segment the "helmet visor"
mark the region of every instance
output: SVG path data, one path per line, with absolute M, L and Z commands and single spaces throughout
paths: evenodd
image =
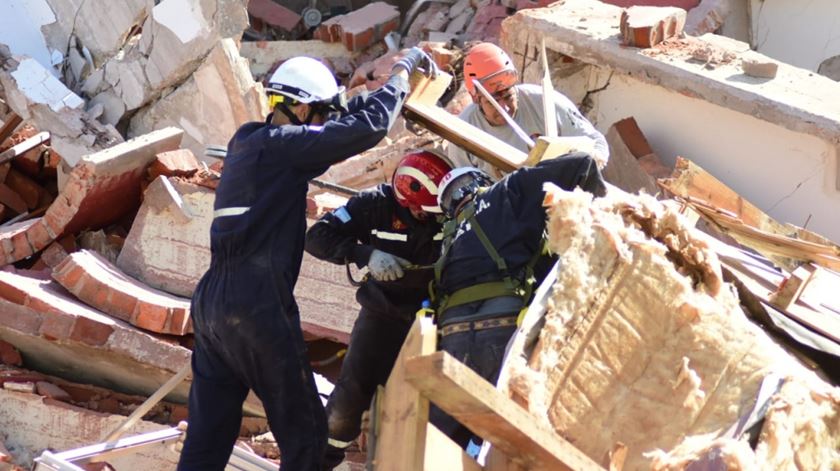
M 477 183 L 474 175 L 469 173 L 460 176 L 450 183 L 445 190 L 440 196 L 440 207 L 443 213 L 450 217 L 454 217 L 459 206 L 462 202 L 473 194 L 477 188 Z

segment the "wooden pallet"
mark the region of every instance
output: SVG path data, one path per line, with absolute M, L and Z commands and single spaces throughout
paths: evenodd
M 446 352 L 436 352 L 437 330 L 431 319 L 423 318 L 415 322 L 403 346 L 383 393 L 375 406 L 372 436 L 373 460 L 369 468 L 378 471 L 448 470 L 475 471 L 573 470 L 578 471 L 604 469 L 574 446 L 540 423 L 535 417 L 500 392 L 492 385 Z M 465 454 L 463 450 L 428 421 L 429 403 L 434 404 L 494 446 L 484 466 Z

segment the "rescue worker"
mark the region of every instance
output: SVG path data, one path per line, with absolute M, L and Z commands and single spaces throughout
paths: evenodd
M 537 85 L 519 83 L 518 74 L 511 59 L 504 50 L 492 43 L 479 43 L 471 48 L 464 57 L 463 68 L 464 84 L 473 102 L 460 113 L 459 118 L 524 152 L 529 152 L 527 145 L 506 122 L 502 116 L 476 88 L 473 81 L 478 81 L 531 139 L 544 134 L 543 88 Z M 584 136 L 592 140 L 587 145 L 601 170 L 605 167 L 610 154 L 605 137 L 582 115 L 574 104 L 561 93 L 554 91 L 552 98 L 556 112 L 558 135 L 562 137 Z M 502 173 L 496 168 L 455 145 L 449 145 L 447 153 L 455 166 L 476 166 L 495 178 L 501 178 Z
M 359 434 L 362 414 L 368 409 L 377 386 L 385 384 L 421 303 L 428 297 L 428 286 L 433 277 L 432 264 L 438 258 L 442 236 L 437 199 L 439 182 L 453 168 L 445 159 L 430 151 L 415 151 L 404 156 L 394 171 L 390 185 L 384 184 L 349 199 L 347 204 L 324 216 L 308 230 L 305 249 L 315 257 L 338 264 L 353 263 L 359 268 L 367 266 L 370 274 L 357 290 L 356 297 L 361 307 L 352 331 L 349 346 L 336 384 L 326 406 L 329 437 L 324 469 L 331 469 L 343 461 L 346 449 Z
M 439 204 L 445 215 L 452 219 L 445 224 L 442 255 L 435 265 L 434 299 L 436 306 L 440 350 L 448 352 L 494 385 L 498 378 L 506 346 L 515 330 L 518 316 L 530 302 L 533 288 L 541 282 L 551 266 L 551 258 L 544 256 L 546 215 L 543 205 L 543 183 L 552 182 L 568 192 L 578 187 L 599 197 L 605 193 L 606 187 L 595 161 L 591 156 L 581 153 L 574 153 L 541 162 L 534 167 L 518 169 L 494 184 L 486 173 L 475 167 L 457 168 L 445 176 L 440 186 Z M 472 436 L 470 431 L 434 406 L 430 412 L 430 421 L 465 449 Z M 477 444 L 481 441 L 476 437 L 473 441 Z
M 261 400 L 282 457 L 281 471 L 310 471 L 318 469 L 326 444 L 326 419 L 307 359 L 293 290 L 300 270 L 306 226 L 305 213 L 308 181 L 324 172 L 328 167 L 376 145 L 384 137 L 398 115 L 409 88 L 407 76 L 420 65 L 433 67 L 424 52 L 414 48 L 395 65 L 387 84 L 365 97 L 358 97 L 345 107 L 342 93 L 329 69 L 315 59 L 298 57 L 287 60 L 273 73 L 267 88 L 272 112 L 264 123 L 252 122 L 241 126 L 230 141 L 223 174 L 215 195 L 214 218 L 211 227 L 211 265 L 196 287 L 192 300 L 191 311 L 196 341 L 192 358 L 193 379 L 189 397 L 189 426 L 178 470 L 224 470 L 241 427 L 242 405 L 250 388 Z

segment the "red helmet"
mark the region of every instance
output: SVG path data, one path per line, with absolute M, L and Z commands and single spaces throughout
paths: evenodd
M 467 53 L 464 60 L 463 71 L 464 82 L 468 92 L 472 95 L 476 94 L 473 80 L 479 80 L 484 88 L 491 94 L 516 85 L 518 79 L 516 70 L 510 58 L 504 50 L 492 43 L 481 43 L 472 47 Z
M 392 184 L 397 202 L 402 206 L 417 211 L 437 213 L 441 212 L 437 202 L 438 187 L 442 179 L 452 168 L 451 164 L 443 157 L 434 152 L 426 150 L 409 152 L 400 161 L 392 177 Z

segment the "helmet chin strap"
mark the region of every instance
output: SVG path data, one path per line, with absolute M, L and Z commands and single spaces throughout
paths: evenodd
M 290 121 L 292 124 L 300 126 L 301 125 L 307 125 L 311 124 L 313 118 L 315 113 L 314 107 L 310 106 L 308 114 L 305 122 L 301 122 L 295 113 L 293 113 L 289 107 L 285 103 L 281 103 L 276 106 Z

